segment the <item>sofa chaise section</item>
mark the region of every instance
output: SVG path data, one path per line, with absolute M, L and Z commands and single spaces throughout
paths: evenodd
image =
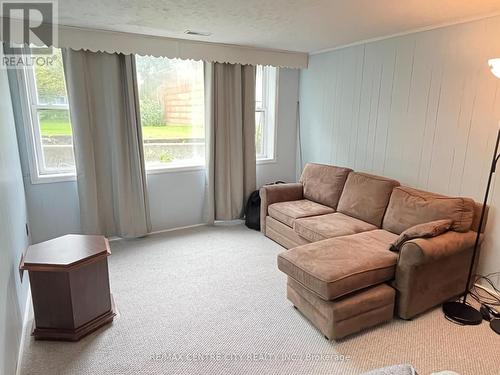
M 388 245 L 398 236 L 383 230 L 375 230 L 348 236 L 334 238 L 298 247 L 281 253 L 278 257 L 278 268 L 288 275 L 287 290 L 288 298 L 300 312 L 313 322 L 328 339 L 338 339 L 372 326 L 391 320 L 394 313 L 395 290 L 384 283 L 394 278 L 398 255 L 387 250 Z
M 327 339 L 332 339 L 337 340 L 366 329 L 380 324 L 392 320 L 394 313 L 394 308 L 395 290 L 386 284 L 379 284 L 377 286 L 355 292 L 347 296 L 331 301 L 324 300 L 308 290 L 292 278 L 288 278 L 287 285 L 287 297 L 300 312 L 314 324 Z
M 383 230 L 375 230 L 348 236 L 339 237 L 305 245 L 278 254 L 278 268 L 299 283 L 325 300 L 332 300 L 361 289 L 394 279 L 398 255 L 388 250 L 390 243 L 395 240 L 398 236 Z

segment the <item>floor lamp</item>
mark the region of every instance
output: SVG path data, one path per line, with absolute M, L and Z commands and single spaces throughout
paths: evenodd
M 443 312 L 448 319 L 456 323 L 464 325 L 474 325 L 482 323 L 482 314 L 478 310 L 467 304 L 467 297 L 471 280 L 477 253 L 479 247 L 481 231 L 484 222 L 487 203 L 493 175 L 495 174 L 497 164 L 500 158 L 498 151 L 500 140 L 500 122 L 499 124 L 498 132 L 486 190 L 479 223 L 479 227 L 474 246 L 472 259 L 470 264 L 468 277 L 464 292 L 461 297 L 462 301 L 447 302 L 443 304 Z M 488 60 L 491 71 L 496 77 L 500 78 L 500 58 Z M 494 330 L 493 324 L 498 325 L 500 320 L 491 323 Z

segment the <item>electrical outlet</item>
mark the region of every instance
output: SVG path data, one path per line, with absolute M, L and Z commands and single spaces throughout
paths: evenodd
M 21 283 L 23 282 L 24 270 L 22 269 L 21 268 L 22 263 L 23 265 L 24 255 L 25 254 L 21 254 L 21 256 L 18 269 Z

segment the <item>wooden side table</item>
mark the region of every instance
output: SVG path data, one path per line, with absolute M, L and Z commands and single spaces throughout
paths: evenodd
M 29 246 L 19 268 L 29 272 L 35 320 L 33 334 L 36 339 L 77 341 L 102 326 L 113 321 L 115 310 L 113 299 L 110 292 L 107 256 L 111 254 L 108 241 L 105 237 L 88 235 L 68 235 L 34 245 Z

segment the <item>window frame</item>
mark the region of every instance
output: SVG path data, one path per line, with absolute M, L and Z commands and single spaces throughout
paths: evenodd
M 33 67 L 24 67 L 16 70 L 20 94 L 22 113 L 31 183 L 35 184 L 61 182 L 76 181 L 76 168 L 72 171 L 57 173 L 41 173 L 48 172 L 44 170 L 43 151 L 38 113 L 39 110 L 65 110 L 70 111 L 69 105 L 54 104 L 54 105 L 39 104 L 36 88 L 36 79 Z M 278 95 L 279 69 L 275 68 L 274 78 L 271 86 L 269 67 L 264 65 L 262 73 L 263 103 L 262 108 L 255 108 L 255 112 L 261 112 L 264 116 L 265 125 L 264 146 L 266 153 L 256 156 L 256 164 L 276 163 L 277 159 L 277 130 L 278 116 L 277 112 L 278 104 Z M 204 163 L 182 166 L 178 165 L 146 168 L 146 174 L 151 175 L 166 173 L 197 171 L 206 169 L 206 159 Z M 270 101 L 271 91 L 274 91 L 274 100 Z
M 36 88 L 36 79 L 33 67 L 25 66 L 16 70 L 18 83 L 21 108 L 26 142 L 26 146 L 31 183 L 35 184 L 76 181 L 76 167 L 71 171 L 55 173 L 51 173 L 44 168 L 43 150 L 38 113 L 39 110 L 67 110 L 70 116 L 69 105 L 55 105 L 39 104 Z
M 277 160 L 277 130 L 278 116 L 277 112 L 278 104 L 278 98 L 279 68 L 267 66 L 262 66 L 262 88 L 263 92 L 262 99 L 262 108 L 255 107 L 255 111 L 264 114 L 264 122 L 265 120 L 263 139 L 263 147 L 266 151 L 265 153 L 260 155 L 256 154 L 256 164 L 262 164 L 275 163 Z M 274 71 L 271 75 L 270 68 L 274 69 Z M 272 97 L 274 93 L 274 101 Z

